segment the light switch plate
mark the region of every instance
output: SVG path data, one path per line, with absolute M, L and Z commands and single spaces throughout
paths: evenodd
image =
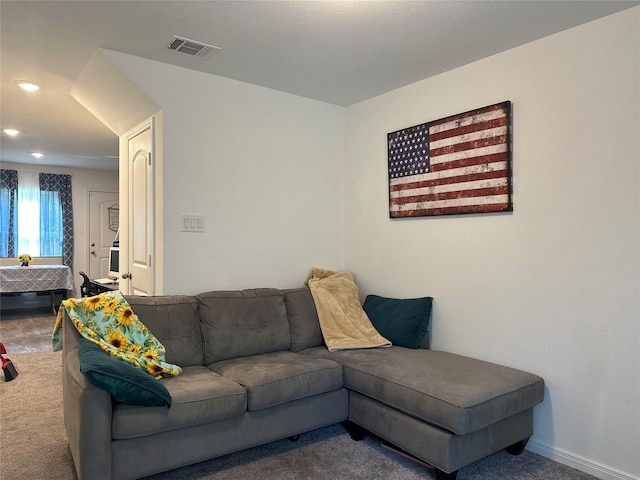
M 182 232 L 205 232 L 205 219 L 204 215 L 192 215 L 182 214 L 182 218 L 181 229 Z

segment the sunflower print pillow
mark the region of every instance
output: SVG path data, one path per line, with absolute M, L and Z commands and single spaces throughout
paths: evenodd
M 75 327 L 83 337 L 99 345 L 104 351 L 133 365 L 144 370 L 156 378 L 181 375 L 182 371 L 179 366 L 171 364 L 165 362 L 165 348 L 139 319 L 122 295 L 120 291 L 110 291 L 96 296 L 79 298 L 71 298 L 63 301 L 56 320 L 52 342 L 54 351 L 60 350 L 62 346 L 62 330 L 63 308 L 67 313 Z

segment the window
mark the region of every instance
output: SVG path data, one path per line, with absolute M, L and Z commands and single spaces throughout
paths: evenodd
M 30 172 L 19 172 L 12 170 L 0 170 L 0 256 L 11 257 L 26 252 L 34 256 L 62 256 L 64 264 L 72 267 L 73 251 L 73 223 L 71 185 L 71 176 Z
M 62 256 L 63 248 L 63 227 L 62 206 L 59 192 L 53 191 L 40 191 L 40 223 L 39 227 L 40 237 L 40 252 L 41 256 Z

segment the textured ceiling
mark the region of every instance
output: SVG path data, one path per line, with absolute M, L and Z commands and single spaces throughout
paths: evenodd
M 557 32 L 639 4 L 635 1 L 358 1 L 68 1 L 0 1 L 1 128 L 16 128 L 25 133 L 15 138 L 2 137 L 0 160 L 36 163 L 28 153 L 39 149 L 47 155 L 38 163 L 108 169 L 117 167 L 117 137 L 68 95 L 68 91 L 96 48 L 105 48 L 185 67 L 340 105 L 348 105 Z M 192 57 L 165 49 L 173 34 L 219 46 L 222 50 L 205 58 Z M 26 95 L 12 83 L 18 79 L 29 79 L 41 85 L 41 91 Z

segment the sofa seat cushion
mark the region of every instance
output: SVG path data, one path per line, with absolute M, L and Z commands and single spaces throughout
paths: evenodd
M 305 350 L 300 354 L 331 359 L 343 365 L 345 387 L 370 397 L 415 417 L 460 435 L 468 434 L 532 407 L 542 401 L 544 393 L 543 379 L 535 375 L 511 368 L 459 355 L 443 352 L 394 346 L 390 348 L 330 352 L 321 346 Z
M 165 406 L 149 407 L 135 406 L 113 403 L 112 435 L 114 439 L 125 439 L 145 436 L 218 421 L 242 415 L 246 412 L 246 390 L 230 379 L 221 376 L 202 366 L 184 367 L 182 375 L 161 380 L 171 395 L 173 401 L 170 409 Z
M 330 360 L 301 355 L 288 351 L 282 351 L 227 360 L 208 365 L 211 370 L 243 386 L 247 391 L 247 402 L 249 411 L 257 411 L 298 399 L 323 393 L 341 388 L 343 384 L 342 366 Z

